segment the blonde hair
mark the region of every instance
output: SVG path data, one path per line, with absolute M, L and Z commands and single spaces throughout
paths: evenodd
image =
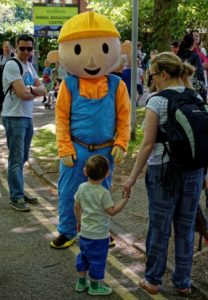
M 193 75 L 194 71 L 195 70 L 193 66 L 186 62 L 182 62 L 180 58 L 178 56 L 171 52 L 162 52 L 162 53 L 155 55 L 150 61 L 150 65 L 154 65 L 154 68 L 156 72 L 160 72 L 165 71 L 173 78 L 180 78 L 183 82 L 184 86 L 193 89 L 191 82 L 191 76 Z

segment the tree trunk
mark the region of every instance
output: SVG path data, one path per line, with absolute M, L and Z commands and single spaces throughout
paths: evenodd
M 154 13 L 153 17 L 154 21 L 154 27 L 153 40 L 155 41 L 156 49 L 160 52 L 165 51 L 169 51 L 170 49 L 170 45 L 174 38 L 173 33 L 178 25 L 177 24 L 178 4 L 178 0 L 154 0 Z

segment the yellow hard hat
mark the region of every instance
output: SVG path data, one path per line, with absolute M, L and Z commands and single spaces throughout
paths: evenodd
M 66 21 L 61 30 L 59 36 L 58 41 L 60 42 L 72 40 L 77 39 L 89 38 L 100 37 L 120 37 L 119 33 L 113 24 L 111 20 L 102 15 L 97 14 L 97 13 L 90 11 L 91 12 L 86 12 L 76 15 L 67 21 Z

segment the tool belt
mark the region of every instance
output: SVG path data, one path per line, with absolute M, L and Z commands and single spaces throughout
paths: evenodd
M 87 144 L 83 142 L 78 140 L 78 139 L 74 137 L 70 138 L 72 139 L 72 141 L 83 146 L 89 150 L 89 151 L 93 151 L 107 147 L 112 146 L 113 146 L 114 142 L 115 141 L 111 141 L 101 144 Z

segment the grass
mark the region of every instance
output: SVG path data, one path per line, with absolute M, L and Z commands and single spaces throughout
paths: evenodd
M 52 131 L 46 128 L 42 128 L 38 130 L 37 130 L 33 138 L 32 143 L 33 152 L 35 157 L 41 159 L 57 159 L 57 150 L 55 133 Z M 142 123 L 144 119 L 145 110 L 144 108 L 140 108 L 138 109 L 137 110 L 137 121 L 136 140 L 132 141 L 130 141 L 128 149 L 128 156 L 132 156 L 132 155 L 139 147 L 141 143 L 143 137 L 143 133 L 141 127 Z
M 47 158 L 49 159 L 54 158 L 52 159 L 57 158 L 57 152 L 56 139 L 55 134 L 48 129 L 42 128 L 43 129 L 39 129 L 34 136 L 32 142 L 32 146 L 35 158 Z
M 145 114 L 145 108 L 139 108 L 137 111 L 137 121 L 136 136 L 136 140 L 131 140 L 128 147 L 128 156 L 132 156 L 133 153 L 140 147 L 142 139 L 143 139 L 143 132 L 141 128 L 141 126 L 143 122 Z

